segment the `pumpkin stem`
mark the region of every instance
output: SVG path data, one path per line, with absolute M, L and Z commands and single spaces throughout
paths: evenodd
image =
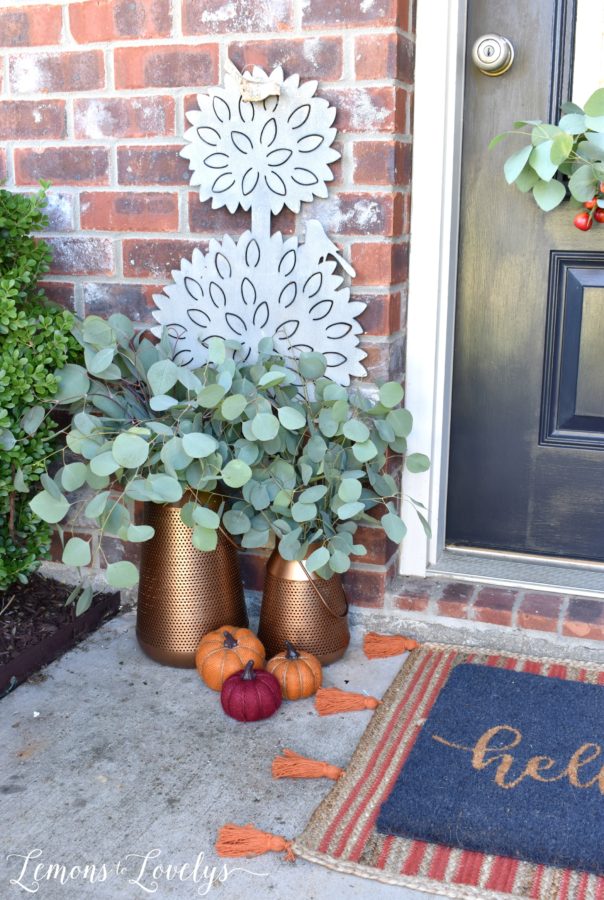
M 224 635 L 224 644 L 225 648 L 232 649 L 238 645 L 237 641 L 234 637 L 229 631 L 225 630 L 223 633 Z
M 286 654 L 286 659 L 298 659 L 300 655 L 291 642 L 285 640 Z
M 242 680 L 254 680 L 256 676 L 253 671 L 254 665 L 254 660 L 249 660 L 246 664 L 242 676 Z

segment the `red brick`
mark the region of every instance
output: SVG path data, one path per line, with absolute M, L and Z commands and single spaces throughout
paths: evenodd
M 431 583 L 425 579 L 404 577 L 397 580 L 396 589 L 391 595 L 393 605 L 398 609 L 420 611 L 426 610 L 429 604 L 431 595 Z
M 384 568 L 367 569 L 354 566 L 343 577 L 343 584 L 349 603 L 356 606 L 368 608 L 382 608 L 384 603 L 384 597 L 388 582 L 388 573 Z
M 60 5 L 37 5 L 21 7 L 10 7 L 0 11 L 0 46 L 36 46 L 58 44 L 60 40 L 62 25 L 62 10 Z
M 517 591 L 491 587 L 486 587 L 480 591 L 474 604 L 475 618 L 478 621 L 502 625 L 511 625 L 513 608 L 518 595 Z
M 398 141 L 357 141 L 353 146 L 353 177 L 355 182 L 367 184 L 409 185 L 411 176 L 411 145 Z
M 308 212 L 310 218 L 319 219 L 329 233 L 347 235 L 370 235 L 399 236 L 402 230 L 402 201 L 400 195 L 381 193 L 355 193 L 339 192 L 331 195 L 328 199 L 315 202 Z
M 60 100 L 50 100 L 46 101 L 0 101 L 0 140 L 9 140 L 13 139 L 22 140 L 42 138 L 47 139 L 56 139 L 64 137 L 66 129 L 65 116 L 65 102 Z
M 361 340 L 361 347 L 367 355 L 362 362 L 367 370 L 369 381 L 397 380 L 404 370 L 404 354 L 405 344 L 397 334 L 393 339 L 378 343 L 372 343 L 367 340 Z M 373 509 L 369 515 L 373 515 Z
M 174 98 L 167 96 L 154 96 L 152 97 L 104 98 L 76 99 L 74 104 L 75 136 L 79 138 L 91 138 L 96 139 L 105 137 L 134 138 L 173 134 L 175 123 L 175 107 Z
M 322 82 L 338 80 L 342 73 L 342 42 L 340 37 L 307 38 L 303 39 L 274 39 L 258 41 L 253 40 L 229 44 L 229 57 L 241 70 L 245 67 L 257 65 L 270 72 L 275 66 L 283 65 L 286 75 L 297 73 L 302 78 L 316 78 L 319 72 Z
M 74 307 L 75 284 L 71 282 L 49 282 L 40 282 L 40 286 L 44 291 L 47 297 L 50 301 L 73 311 Z
M 83 185 L 104 184 L 108 183 L 108 150 L 98 147 L 75 147 L 64 146 L 44 148 L 15 148 L 15 176 L 17 184 L 35 184 L 41 179 L 46 179 L 58 185 L 77 184 Z
M 398 25 L 402 31 L 413 32 L 415 24 L 415 0 L 399 0 L 398 11 Z
M 394 127 L 396 132 L 410 135 L 413 109 L 412 104 L 413 96 L 413 92 L 403 88 L 397 88 L 395 91 L 395 122 Z
M 179 152 L 182 148 L 181 144 L 175 145 L 122 147 L 118 148 L 118 182 L 122 184 L 135 185 L 181 185 L 188 183 L 190 174 L 187 160 L 180 157 Z
M 73 194 L 59 192 L 51 189 L 47 196 L 47 203 L 45 208 L 45 212 L 49 221 L 49 230 L 53 231 L 68 232 L 73 231 L 75 226 L 75 217 L 74 213 L 75 201 Z
M 386 132 L 394 132 L 397 123 L 396 110 L 396 93 L 393 86 L 384 86 L 380 87 L 368 87 L 348 88 L 323 90 L 320 94 L 338 109 L 334 125 L 342 132 L 358 132 L 362 134 L 369 131 Z
M 441 596 L 437 602 L 438 615 L 456 618 L 463 618 L 467 617 L 474 591 L 474 585 L 470 584 L 455 583 L 445 585 Z
M 125 560 L 133 562 L 137 567 L 140 563 L 141 547 L 140 543 L 134 542 L 126 542 L 114 537 L 103 535 L 100 544 L 99 562 L 100 568 L 104 568 L 109 564 Z
M 227 233 L 234 235 L 239 235 L 251 228 L 251 214 L 239 208 L 234 214 L 230 214 L 224 206 L 213 211 L 211 207 L 211 200 L 200 202 L 198 194 L 192 192 L 188 194 L 189 216 L 189 227 L 192 232 L 220 235 Z M 289 210 L 285 208 L 277 216 L 273 217 L 273 232 L 279 231 L 283 234 L 292 235 L 296 229 L 296 215 Z
M 72 35 L 78 43 L 118 40 L 131 37 L 145 39 L 170 36 L 172 21 L 169 0 L 85 0 L 85 2 L 69 4 L 69 22 Z
M 163 289 L 164 285 L 151 285 L 147 284 L 88 282 L 82 286 L 85 315 L 95 314 L 105 318 L 115 312 L 123 312 L 136 321 L 152 322 L 151 312 L 155 307 L 153 300 L 153 294 L 159 294 Z
M 397 24 L 397 0 L 375 0 L 371 3 L 363 3 L 358 0 L 332 0 L 328 3 L 324 0 L 307 0 L 303 7 L 303 27 L 320 27 L 340 26 L 349 27 L 353 25 L 373 25 L 378 27 L 391 26 Z
M 372 335 L 386 336 L 399 331 L 401 327 L 401 296 L 400 292 L 384 294 L 354 294 L 353 299 L 367 303 L 366 309 L 359 318 L 359 322 L 362 324 L 365 334 Z
M 152 192 L 148 193 L 108 192 L 87 192 L 81 194 L 80 202 L 81 216 L 81 225 L 84 230 L 139 231 L 176 231 L 178 227 L 178 199 L 175 193 Z
M 114 52 L 115 58 L 115 80 L 117 88 L 172 87 L 215 84 L 218 80 L 218 46 L 214 44 L 194 45 L 146 46 L 116 48 Z
M 355 543 L 363 545 L 367 551 L 366 556 L 354 557 L 352 561 L 357 561 L 359 564 L 386 565 L 391 559 L 398 549 L 398 546 L 388 539 L 381 527 L 371 527 L 363 525 L 357 529 L 354 537 Z
M 355 286 L 368 285 L 385 286 L 397 284 L 406 280 L 408 275 L 408 244 L 391 244 L 384 242 L 382 243 L 355 243 L 352 247 L 352 264 L 356 271 Z
M 576 597 L 570 599 L 569 606 L 563 621 L 563 635 L 593 640 L 604 640 L 604 601 L 587 598 Z
M 355 39 L 355 72 L 357 80 L 388 79 L 396 79 L 406 83 L 413 83 L 414 57 L 414 44 L 408 37 L 395 33 L 378 33 L 380 34 L 360 35 Z
M 553 632 L 557 631 L 557 624 L 563 602 L 563 598 L 559 595 L 535 593 L 527 593 L 521 602 L 517 617 L 517 623 L 521 628 Z
M 0 183 L 7 179 L 7 165 L 6 150 L 0 147 Z
M 50 270 L 50 274 L 61 275 L 112 275 L 115 271 L 113 240 L 106 238 L 84 237 L 67 237 L 59 239 L 57 238 L 47 239 L 53 254 L 53 259 Z
M 190 259 L 194 248 L 199 247 L 204 253 L 208 246 L 203 242 L 198 240 L 170 239 L 125 239 L 123 243 L 123 262 L 124 274 L 128 277 L 152 278 L 156 277 L 170 279 L 171 271 L 180 267 L 182 258 Z
M 229 33 L 278 32 L 291 28 L 293 23 L 292 0 L 269 0 L 269 2 L 250 2 L 250 0 L 231 0 L 227 3 L 223 0 L 183 0 L 183 34 L 210 34 Z
M 17 94 L 38 93 L 62 93 L 72 91 L 89 91 L 105 87 L 105 74 L 103 52 L 99 50 L 77 52 L 41 53 L 34 55 L 13 56 L 9 57 L 9 81 L 13 92 Z

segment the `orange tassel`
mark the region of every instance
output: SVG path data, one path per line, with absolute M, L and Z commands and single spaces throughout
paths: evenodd
M 416 649 L 420 644 L 413 639 L 400 635 L 384 635 L 374 632 L 370 632 L 365 635 L 364 642 L 364 650 L 365 654 L 369 659 L 384 658 L 397 655 Z
M 283 749 L 283 756 L 275 757 L 272 764 L 272 774 L 274 778 L 328 778 L 336 781 L 345 774 L 345 770 L 337 766 L 321 761 L 307 758 L 289 749 Z
M 335 688 L 319 688 L 316 694 L 315 705 L 318 714 L 322 716 L 343 712 L 377 708 L 381 701 L 373 697 L 364 694 L 345 691 Z
M 226 857 L 248 857 L 261 855 L 270 852 L 284 852 L 287 860 L 292 862 L 296 859 L 292 849 L 292 843 L 281 836 L 262 831 L 251 824 L 240 826 L 233 823 L 228 823 L 219 830 L 215 848 L 219 856 Z

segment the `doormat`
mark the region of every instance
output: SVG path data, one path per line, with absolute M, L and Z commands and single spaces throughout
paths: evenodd
M 377 831 L 557 866 L 576 868 L 604 876 L 604 686 L 485 666 L 463 664 L 455 668 L 438 697 L 377 820 Z
M 484 733 L 472 733 L 468 713 L 479 697 L 452 700 L 458 706 L 449 710 L 446 723 L 439 712 L 449 682 L 458 693 L 488 668 L 494 670 L 484 693 L 484 711 L 504 712 L 499 697 L 513 690 L 501 687 L 503 672 L 545 676 L 530 683 L 551 679 L 552 691 L 566 694 L 568 688 L 604 684 L 604 668 L 591 664 L 499 654 L 448 645 L 426 644 L 412 652 L 378 707 L 345 772 L 315 812 L 304 833 L 290 845 L 296 855 L 342 872 L 454 897 L 487 900 L 510 897 L 547 900 L 604 900 L 604 878 L 591 872 L 516 858 L 511 843 L 506 855 L 438 843 L 436 831 L 427 840 L 382 833 L 377 826 L 382 806 L 381 828 L 398 805 L 398 780 L 415 759 L 414 748 L 429 739 L 434 730 L 447 742 L 471 747 Z M 525 688 L 516 721 L 498 722 L 518 729 L 524 735 L 505 779 L 507 784 L 520 776 L 522 744 L 526 742 L 525 765 L 530 757 L 552 755 L 563 743 L 554 743 L 563 732 L 570 742 L 565 764 L 557 759 L 556 775 L 561 773 L 570 756 L 584 744 L 599 744 L 596 731 L 603 718 L 594 708 L 589 733 L 577 733 L 572 742 L 572 726 L 565 728 L 581 705 L 587 709 L 590 701 L 574 699 L 563 708 L 557 700 L 547 730 L 527 735 L 529 692 Z M 591 848 L 600 836 L 600 857 L 604 856 L 604 798 L 597 781 L 589 788 L 570 787 L 584 796 L 586 823 L 580 823 L 584 835 L 593 830 Z M 469 778 L 481 776 L 490 784 L 497 773 L 498 763 L 491 763 L 479 772 L 472 768 L 472 752 L 438 743 L 438 753 L 447 751 L 450 770 L 470 768 Z M 425 771 L 420 783 L 413 783 L 414 799 L 431 790 L 433 805 L 449 789 L 445 772 Z M 565 828 L 559 793 L 548 814 L 549 823 L 539 819 L 534 847 L 547 826 Z M 575 776 L 583 783 L 593 779 L 598 762 L 580 765 L 596 752 L 594 746 L 576 763 Z M 502 805 L 516 803 L 513 791 L 532 786 L 548 788 L 529 775 L 514 788 L 496 788 L 507 795 Z M 437 836 L 454 844 L 456 821 L 442 821 Z M 531 764 L 530 771 L 546 776 L 555 770 L 542 760 Z M 495 810 L 483 813 L 483 827 L 488 832 L 495 820 Z M 500 732 L 493 737 L 499 748 L 512 742 Z M 535 701 L 532 713 L 542 721 L 547 713 Z M 488 757 L 496 755 L 497 749 L 485 752 Z M 525 684 L 525 679 L 514 679 L 515 684 Z

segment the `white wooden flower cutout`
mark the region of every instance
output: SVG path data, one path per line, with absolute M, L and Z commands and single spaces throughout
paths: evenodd
M 175 342 L 175 361 L 196 367 L 205 363 L 207 339 L 214 336 L 238 341 L 243 346 L 241 359 L 253 362 L 257 357 L 259 341 L 264 337 L 272 336 L 277 353 L 296 357 L 300 352 L 314 350 L 323 353 L 327 360 L 329 376 L 338 383 L 348 385 L 352 376 L 364 376 L 367 372 L 360 362 L 367 354 L 357 346 L 363 329 L 356 319 L 365 308 L 365 302 L 352 300 L 341 276 L 336 274 L 337 260 L 349 270 L 318 221 L 307 222 L 305 241 L 301 244 L 296 236 L 284 239 L 281 233 L 259 237 L 248 230 L 236 243 L 227 235 L 219 242 L 213 239 L 206 254 L 195 248 L 191 261 L 183 259 L 180 270 L 173 272 L 174 282 L 153 298 L 158 308 L 153 314 L 159 325 L 153 329 L 157 335 L 165 325 Z
M 224 87 L 215 87 L 197 97 L 199 109 L 186 114 L 191 126 L 184 134 L 188 144 L 180 153 L 187 159 L 192 170 L 191 185 L 198 186 L 201 202 L 211 198 L 213 209 L 225 206 L 232 214 L 240 206 L 245 210 L 255 207 L 277 214 L 286 206 L 297 214 L 302 202 L 327 197 L 326 183 L 334 179 L 329 165 L 341 156 L 332 146 L 336 133 L 333 123 L 337 111 L 324 99 L 314 96 L 318 85 L 315 80 L 301 84 L 298 74 L 284 79 L 282 68 L 276 68 L 269 76 L 262 68 L 254 67 L 253 71 L 240 77 L 226 73 Z M 247 79 L 251 82 L 275 82 L 279 90 L 279 96 L 269 96 L 258 102 L 245 101 L 242 96 L 241 81 Z

